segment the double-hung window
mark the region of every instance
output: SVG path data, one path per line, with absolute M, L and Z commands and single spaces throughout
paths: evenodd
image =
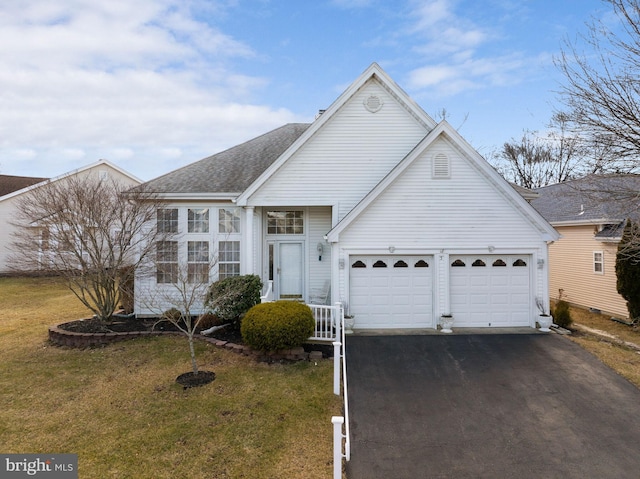
M 178 233 L 178 208 L 164 208 L 157 210 L 157 229 L 158 233 Z
M 156 244 L 156 278 L 158 284 L 176 283 L 178 278 L 178 241 L 158 241 Z
M 205 208 L 200 208 L 198 209 L 188 209 L 187 233 L 209 233 L 209 209 Z
M 241 246 L 239 233 L 241 221 L 238 209 L 232 208 L 220 208 L 218 211 L 218 232 L 220 240 L 218 243 L 218 263 L 219 279 L 223 279 L 234 276 L 240 275 L 240 259 L 241 255 L 240 250 Z
M 594 251 L 593 254 L 593 272 L 596 274 L 604 274 L 604 259 L 603 252 L 601 251 Z
M 218 210 L 218 232 L 222 234 L 232 234 L 240 232 L 240 217 L 236 209 L 226 209 L 222 208 Z
M 209 280 L 210 263 L 209 258 L 209 241 L 187 241 L 187 253 L 188 283 L 196 284 L 199 283 L 207 283 Z
M 240 275 L 240 241 L 219 241 L 219 280 L 234 276 Z

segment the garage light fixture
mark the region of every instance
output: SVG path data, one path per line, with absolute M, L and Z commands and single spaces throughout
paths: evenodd
M 393 246 L 389 246 L 389 248 L 388 248 L 390 253 L 394 253 L 394 252 L 396 248 Z

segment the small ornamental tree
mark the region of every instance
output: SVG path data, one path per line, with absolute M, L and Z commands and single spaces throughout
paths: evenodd
M 164 281 L 142 292 L 140 296 L 142 303 L 152 311 L 158 311 L 161 321 L 167 321 L 172 324 L 187 337 L 192 367 L 192 375 L 197 376 L 199 371 L 196 359 L 194 340 L 201 324 L 208 316 L 203 307 L 213 269 L 216 263 L 216 255 L 211 255 L 205 250 L 200 250 L 197 258 L 203 262 L 177 265 L 171 268 L 166 268 L 164 263 L 158 260 L 164 259 L 163 255 L 165 250 L 161 250 L 156 257 L 155 269 L 156 281 L 159 275 Z M 153 274 L 154 269 L 148 267 L 143 270 Z M 158 308 L 169 308 L 162 311 Z
M 628 311 L 631 319 L 640 318 L 640 260 L 637 255 L 637 252 L 640 247 L 640 226 L 636 223 L 628 220 L 624 229 L 623 235 L 618 247 L 616 258 L 617 291 L 627 302 Z

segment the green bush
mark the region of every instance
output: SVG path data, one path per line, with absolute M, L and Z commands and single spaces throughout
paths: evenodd
M 255 306 L 248 311 L 242 320 L 241 329 L 242 337 L 245 343 L 254 349 L 262 351 L 274 351 L 301 346 L 314 333 L 315 321 L 310 308 L 306 304 L 290 301 L 275 301 L 277 302 L 262 303 Z
M 263 284 L 259 276 L 255 275 L 242 275 L 223 279 L 212 284 L 209 288 L 205 302 L 205 306 L 220 319 L 225 322 L 235 323 L 237 327 L 243 315 L 252 307 L 260 303 L 260 296 Z
M 572 321 L 569 305 L 565 300 L 559 300 L 556 304 L 554 309 L 552 313 L 554 323 L 563 328 L 567 328 L 571 325 Z

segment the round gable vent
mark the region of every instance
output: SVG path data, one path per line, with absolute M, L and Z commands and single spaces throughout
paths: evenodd
M 382 108 L 383 104 L 381 98 L 375 95 L 369 95 L 364 101 L 364 105 L 367 110 L 373 113 L 377 112 L 378 111 Z

